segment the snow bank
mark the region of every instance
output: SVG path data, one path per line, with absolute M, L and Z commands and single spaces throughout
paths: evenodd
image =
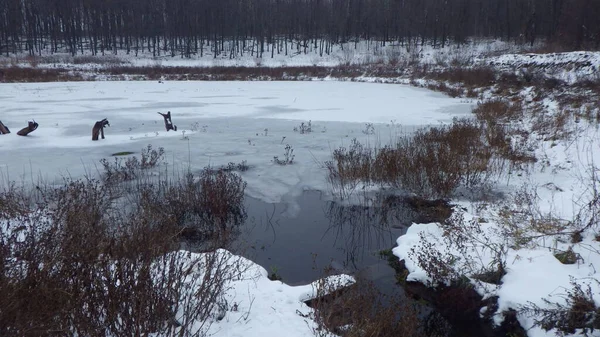
M 285 327 L 285 336 L 300 337 L 311 336 L 317 327 L 315 323 L 308 317 L 315 312 L 303 302 L 316 296 L 316 283 L 302 286 L 289 286 L 279 281 L 271 281 L 265 269 L 249 260 L 231 253 L 225 250 L 219 250 L 218 254 L 224 254 L 229 263 L 239 264 L 239 268 L 242 272 L 226 286 L 223 298 L 226 304 L 226 309 L 221 314 L 221 319 L 212 321 L 206 335 L 219 337 L 224 336 L 230 337 L 237 336 L 251 337 L 278 336 L 282 334 L 282 327 Z M 347 275 L 336 275 L 329 278 L 330 284 L 341 288 L 354 284 L 354 279 Z M 180 254 L 191 261 L 195 259 L 202 258 L 202 254 L 191 254 L 185 251 L 181 251 L 175 254 Z
M 536 155 L 541 159 L 528 175 L 510 178 L 509 183 L 499 182 L 500 188 L 509 194 L 507 204 L 489 205 L 456 201 L 455 214 L 462 214 L 464 224 L 475 221 L 479 230 L 470 232 L 473 238 L 465 251 L 459 251 L 455 245 L 450 244 L 445 235 L 445 230 L 456 230 L 437 223 L 411 225 L 406 234 L 397 239 L 397 246 L 392 252 L 400 259 L 404 259 L 409 273 L 407 280 L 428 283 L 432 280 L 417 262 L 412 250 L 422 251 L 422 237 L 434 244 L 436 250 L 453 257 L 451 261 L 453 269 L 470 277 L 482 269 L 493 267 L 494 255 L 491 248 L 504 245 L 506 251 L 503 259 L 506 264 L 506 272 L 500 286 L 470 279 L 476 290 L 485 297 L 498 296 L 498 309 L 494 316 L 495 323 L 500 324 L 503 319 L 502 312 L 512 308 L 519 311 L 517 318 L 530 337 L 549 337 L 555 335 L 555 331 L 546 331 L 534 326 L 535 318 L 519 310 L 533 303 L 541 308 L 552 308 L 544 299 L 553 303 L 566 304 L 567 291 L 572 289 L 572 280 L 583 287 L 584 291 L 590 285 L 596 304 L 600 306 L 600 267 L 600 242 L 595 239 L 598 228 L 589 229 L 584 234 L 581 242 L 573 243 L 569 234 L 559 235 L 548 235 L 532 230 L 527 218 L 523 218 L 521 222 L 511 223 L 512 229 L 519 228 L 524 241 L 515 242 L 513 237 L 507 235 L 506 215 L 499 214 L 504 206 L 516 208 L 515 204 L 511 204 L 511 197 L 525 185 L 534 202 L 529 210 L 540 218 L 549 216 L 565 223 L 574 219 L 594 195 L 593 187 L 590 182 L 593 170 L 598 170 L 594 160 L 600 156 L 600 138 L 596 129 L 591 127 L 579 130 L 572 139 L 556 142 L 541 142 Z M 575 264 L 562 264 L 554 254 L 571 249 L 579 258 Z M 514 219 L 518 219 L 523 214 L 517 212 Z M 595 331 L 592 336 L 600 336 L 600 332 Z
M 506 54 L 495 57 L 485 58 L 479 61 L 493 66 L 498 69 L 505 71 L 528 71 L 526 70 L 538 71 L 547 76 L 557 78 L 565 81 L 568 83 L 573 83 L 580 80 L 597 77 L 600 70 L 600 52 L 583 51 L 579 52 L 558 53 L 538 54 Z

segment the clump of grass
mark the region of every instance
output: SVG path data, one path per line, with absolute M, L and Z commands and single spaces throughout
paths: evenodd
M 312 122 L 309 120 L 307 123 L 303 122 L 297 127 L 294 127 L 293 131 L 298 132 L 301 134 L 305 134 L 313 132 L 312 131 Z
M 574 252 L 570 246 L 566 251 L 560 251 L 555 253 L 554 256 L 563 264 L 575 264 L 582 259 L 580 255 L 580 254 Z
M 287 143 L 284 149 L 284 153 L 283 158 L 280 159 L 278 155 L 273 157 L 273 162 L 277 164 L 282 166 L 289 165 L 293 164 L 295 158 L 294 149 L 288 144 Z
M 279 273 L 278 270 L 278 268 L 274 266 L 271 267 L 271 272 L 269 273 L 268 278 L 272 281 L 282 281 L 283 279 Z
M 235 171 L 242 172 L 248 171 L 251 167 L 248 165 L 246 160 L 244 160 L 238 163 L 230 162 L 225 166 L 221 168 L 222 170 L 231 172 Z
M 104 171 L 102 177 L 105 184 L 117 184 L 124 181 L 130 181 L 140 177 L 141 173 L 145 170 L 156 167 L 164 158 L 164 148 L 161 147 L 157 150 L 153 149 L 150 144 L 146 148 L 142 149 L 140 159 L 134 156 L 124 159 L 119 157 L 127 155 L 130 153 L 123 152 L 119 155 L 112 154 L 115 158 L 112 162 L 105 158 L 100 160 Z

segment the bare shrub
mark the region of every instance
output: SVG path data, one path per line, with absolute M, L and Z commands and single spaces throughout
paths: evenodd
M 201 250 L 209 250 L 227 247 L 235 237 L 236 229 L 246 219 L 246 212 L 243 205 L 245 184 L 237 174 L 220 169 L 216 170 L 208 168 L 201 172 L 197 178 L 189 174 L 174 182 L 164 181 L 157 183 L 151 181 L 139 186 L 140 193 L 134 196 L 138 199 L 134 202 L 141 204 L 140 211 L 152 218 L 158 224 L 165 222 L 171 223 L 179 229 L 178 235 L 187 240 L 192 240 L 197 248 Z
M 8 83 L 17 82 L 45 82 L 68 81 L 82 81 L 83 79 L 81 75 L 76 72 L 71 71 L 67 69 L 55 69 L 23 67 L 8 67 L 2 69 L 4 81 Z
M 421 193 L 425 196 L 434 198 L 447 197 L 461 185 L 471 188 L 480 185 L 487 177 L 491 155 L 481 129 L 477 123 L 467 119 L 453 121 L 452 125 L 431 128 L 427 130 L 417 131 L 412 138 L 404 138 L 396 145 L 396 149 L 391 153 L 400 157 L 396 167 L 399 173 L 401 186 L 412 192 Z M 391 164 L 388 151 L 382 162 L 389 168 Z M 384 168 L 377 172 L 387 172 Z
M 18 217 L 19 216 L 25 216 L 29 212 L 29 208 L 28 201 L 25 195 L 13 184 L 9 184 L 4 191 L 0 192 L 0 221 Z
M 195 256 L 173 251 L 178 248 L 177 238 L 180 229 L 174 221 L 154 211 L 162 206 L 161 200 L 150 200 L 141 196 L 129 200 L 144 200 L 147 204 L 126 202 L 115 198 L 97 180 L 66 181 L 62 188 L 45 190 L 39 198 L 27 200 L 28 211 L 10 215 L 10 220 L 0 222 L 0 294 L 0 334 L 10 336 L 38 336 L 47 334 L 101 336 L 158 334 L 188 336 L 200 334 L 210 321 L 219 297 L 227 281 L 236 276 L 236 265 L 221 252 L 213 250 L 207 254 Z M 148 190 L 140 189 L 137 193 L 144 194 Z M 9 194 L 4 194 L 3 198 L 14 198 Z
M 201 190 L 200 200 L 200 207 L 208 213 L 211 222 L 225 229 L 229 223 L 235 223 L 239 224 L 240 220 L 245 214 L 243 207 L 244 193 L 246 183 L 236 174 L 219 170 L 215 172 L 206 169 L 200 176 L 199 186 Z
M 454 98 L 462 96 L 463 92 L 464 91 L 460 88 L 453 85 L 448 85 L 444 82 L 439 82 L 437 83 L 431 83 L 427 85 L 427 88 L 431 90 L 436 91 L 442 92 L 448 95 L 449 96 Z
M 25 61 L 30 67 L 35 68 L 39 65 L 40 61 L 39 57 L 38 57 L 34 55 L 28 55 L 25 57 Z
M 539 239 L 554 237 L 567 236 L 579 231 L 580 227 L 577 221 L 571 222 L 559 217 L 551 211 L 542 211 L 539 206 L 540 199 L 536 189 L 529 186 L 524 186 L 518 190 L 508 199 L 500 205 L 496 220 L 499 226 L 499 230 L 504 237 L 509 238 L 510 247 L 514 249 L 519 249 L 523 247 L 538 247 L 540 244 Z
M 348 148 L 344 147 L 339 148 L 333 151 L 333 160 L 326 163 L 329 172 L 330 180 L 336 179 L 351 182 L 349 181 L 368 180 L 371 176 L 371 165 L 373 160 L 372 151 L 370 148 L 363 146 L 355 137 Z
M 471 277 L 482 282 L 498 285 L 502 283 L 502 278 L 506 273 L 506 261 L 510 239 L 506 238 L 499 239 L 487 231 L 482 229 L 481 224 L 475 219 L 465 220 L 462 212 L 456 210 L 446 221 L 440 224 L 444 234 L 439 240 L 424 233 L 419 233 L 419 243 L 411 249 L 409 255 L 427 274 L 432 285 L 450 285 L 462 282 L 461 279 L 465 276 Z
M 565 303 L 552 302 L 546 299 L 544 301 L 548 307 L 543 308 L 534 303 L 530 303 L 526 306 L 522 307 L 520 311 L 535 318 L 535 324 L 546 331 L 555 330 L 558 336 L 564 336 L 570 334 L 574 334 L 577 330 L 581 330 L 583 334 L 586 334 L 600 328 L 600 309 L 596 306 L 591 288 L 589 285 L 584 289 L 582 285 L 571 278 L 571 288 L 566 290 L 565 299 Z
M 401 50 L 399 46 L 392 46 L 386 49 L 385 50 L 385 55 L 387 60 L 387 64 L 388 64 L 393 67 L 400 65 L 403 60 L 403 55 Z
M 428 238 L 425 233 L 419 233 L 419 244 L 411 249 L 409 256 L 411 259 L 416 261 L 420 268 L 424 270 L 429 278 L 429 286 L 444 285 L 448 286 L 459 280 L 461 275 L 455 270 L 456 257 L 447 251 L 441 251 L 437 245 L 437 243 Z
M 164 148 L 160 147 L 158 150 L 154 150 L 150 144 L 146 148 L 141 150 L 141 156 L 140 167 L 143 169 L 152 168 L 156 166 L 164 159 Z
M 121 182 L 124 181 L 129 181 L 134 179 L 138 176 L 139 166 L 139 162 L 136 157 L 129 157 L 126 159 L 115 157 L 112 162 L 105 158 L 101 159 L 100 162 L 104 168 L 103 177 L 104 182 L 108 184 Z
M 128 157 L 125 159 L 116 156 L 112 162 L 105 158 L 100 160 L 104 171 L 102 177 L 105 184 L 117 184 L 124 181 L 130 181 L 139 177 L 142 171 L 148 169 L 156 167 L 164 158 L 164 148 L 161 147 L 157 150 L 153 149 L 150 143 L 147 147 L 141 150 L 141 160 L 134 156 Z
M 440 186 L 439 190 L 451 192 L 453 187 L 460 183 L 468 187 L 473 187 L 479 184 L 484 180 L 491 154 L 486 143 L 481 126 L 469 119 L 455 119 L 452 125 L 448 127 L 431 128 L 428 132 L 415 135 L 415 141 L 419 143 L 433 144 L 434 149 L 427 150 L 434 153 L 440 173 L 436 176 L 434 172 L 428 172 L 429 179 L 432 186 Z M 425 167 L 426 170 L 434 168 Z
M 534 155 L 525 145 L 529 138 L 529 133 L 518 128 L 514 127 L 517 122 L 521 121 L 524 115 L 524 109 L 521 100 L 510 101 L 499 99 L 493 99 L 477 103 L 477 107 L 472 111 L 480 122 L 487 142 L 497 165 L 504 166 L 503 161 L 508 161 L 512 168 L 523 168 L 537 160 Z
M 496 124 L 502 122 L 516 121 L 523 117 L 522 107 L 519 105 L 511 105 L 508 101 L 500 99 L 491 99 L 483 102 L 479 102 L 473 112 L 479 120 L 485 121 L 490 124 Z

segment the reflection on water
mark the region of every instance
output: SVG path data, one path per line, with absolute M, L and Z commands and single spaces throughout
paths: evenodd
M 327 208 L 324 213 L 325 218 L 328 222 L 325 227 L 324 236 L 329 234 L 334 240 L 332 244 L 339 247 L 343 250 L 346 256 L 345 263 L 357 270 L 361 270 L 362 261 L 366 254 L 370 254 L 392 247 L 395 239 L 386 217 L 382 216 L 381 208 L 377 207 L 370 207 L 358 205 L 344 205 L 334 202 L 327 202 Z
M 296 200 L 299 211 L 296 216 L 288 217 L 286 204 L 268 204 L 256 199 L 246 197 L 248 217 L 240 238 L 241 247 L 239 252 L 266 268 L 269 272 L 276 271 L 287 284 L 304 284 L 320 278 L 323 274 L 323 268 L 330 267 L 340 272 L 362 275 L 375 282 L 378 287 L 383 287 L 392 292 L 398 292 L 399 287 L 395 285 L 394 272 L 379 255 L 379 251 L 393 247 L 396 239 L 404 232 L 406 225 L 411 223 L 411 219 L 401 216 L 402 208 L 397 206 L 395 211 L 381 207 L 370 207 L 358 205 L 346 205 L 324 200 L 320 192 L 310 191 L 305 193 Z

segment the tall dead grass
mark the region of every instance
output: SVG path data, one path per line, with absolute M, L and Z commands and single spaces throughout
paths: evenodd
M 376 150 L 365 146 L 354 140 L 349 148 L 341 148 L 334 151 L 332 160 L 326 163 L 330 183 L 336 189 L 351 189 L 361 182 L 367 183 L 371 182 L 403 189 L 423 197 L 432 199 L 447 198 L 459 187 L 475 188 L 482 185 L 490 176 L 498 173 L 496 166 L 491 165 L 494 153 L 488 136 L 490 132 L 487 125 L 474 120 L 464 119 L 457 119 L 450 125 L 419 130 L 412 136 L 403 137 L 395 144 Z

